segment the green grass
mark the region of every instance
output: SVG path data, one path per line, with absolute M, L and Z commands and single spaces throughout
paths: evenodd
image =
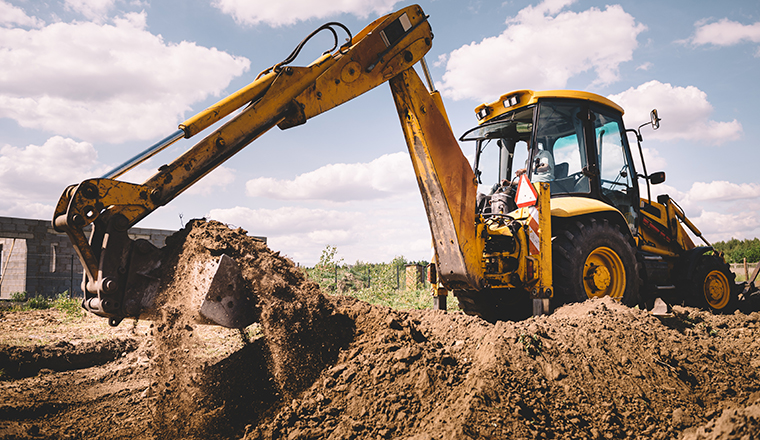
M 67 290 L 54 298 L 50 298 L 39 295 L 28 299 L 24 304 L 15 306 L 9 310 L 12 311 L 43 310 L 53 308 L 62 312 L 70 319 L 76 319 L 84 317 L 85 313 L 81 306 L 81 300 L 76 298 L 70 298 Z M 22 297 L 17 294 L 14 300 L 18 301 Z M 26 298 L 26 292 L 23 292 L 23 297 Z
M 69 298 L 68 292 L 63 292 L 56 297 L 52 302 L 52 307 L 66 314 L 67 317 L 73 319 L 85 317 L 85 312 L 81 305 L 81 300 L 77 298 Z
M 431 309 L 433 306 L 433 297 L 429 286 L 424 288 L 412 290 L 401 290 L 377 288 L 363 288 L 352 291 L 342 292 L 343 295 L 354 297 L 371 304 L 389 307 L 396 310 Z M 455 297 L 450 296 L 447 298 L 448 310 L 453 311 L 459 310 Z
M 52 306 L 51 299 L 39 295 L 29 299 L 23 307 L 27 310 L 35 309 L 42 310 L 51 308 Z

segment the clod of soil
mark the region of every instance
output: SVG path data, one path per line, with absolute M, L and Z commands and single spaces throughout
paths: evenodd
M 161 273 L 163 292 L 169 294 L 160 320 L 152 323 L 152 337 L 137 331 L 138 348 L 107 364 L 66 372 L 48 371 L 38 376 L 0 381 L 0 438 L 93 438 L 398 439 L 511 438 L 738 439 L 756 436 L 760 403 L 760 313 L 717 315 L 691 308 L 675 306 L 673 318 L 658 318 L 605 299 L 564 306 L 551 315 L 515 322 L 487 323 L 475 317 L 437 311 L 396 311 L 340 296 L 324 296 L 294 265 L 240 231 L 216 223 L 196 221 L 172 238 L 163 252 L 172 257 Z M 183 284 L 183 275 L 194 262 L 224 254 L 231 256 L 243 267 L 247 287 L 258 300 L 260 338 L 247 343 L 230 331 L 195 324 L 183 297 L 193 287 Z M 0 332 L 6 331 L 5 316 L 0 316 Z M 14 331 L 24 331 L 15 319 Z

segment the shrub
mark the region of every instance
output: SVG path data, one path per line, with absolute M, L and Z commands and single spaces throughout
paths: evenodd
M 70 298 L 67 290 L 57 296 L 52 303 L 53 308 L 65 313 L 69 317 L 75 318 L 84 316 L 84 310 L 81 305 L 81 300 L 76 298 Z
M 24 290 L 24 292 L 15 292 L 11 294 L 11 300 L 15 302 L 22 302 L 26 301 L 27 294 Z
M 40 295 L 35 296 L 35 297 L 28 300 L 24 308 L 31 309 L 39 309 L 41 310 L 50 308 L 52 305 L 50 299 Z

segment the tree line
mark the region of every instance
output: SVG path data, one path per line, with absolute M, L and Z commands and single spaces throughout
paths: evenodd
M 722 242 L 713 243 L 713 247 L 720 252 L 723 252 L 728 263 L 742 263 L 745 257 L 749 263 L 754 263 L 760 261 L 760 239 L 756 238 L 740 240 L 733 238 L 725 242 L 721 241 Z

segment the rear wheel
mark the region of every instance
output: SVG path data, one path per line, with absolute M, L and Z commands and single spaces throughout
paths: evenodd
M 731 313 L 736 309 L 738 300 L 738 290 L 735 284 L 735 276 L 730 270 L 727 264 L 722 259 L 715 255 L 703 255 L 694 272 L 693 285 L 693 292 L 697 297 L 698 305 L 709 308 L 713 313 Z
M 589 218 L 558 227 L 558 232 L 553 241 L 553 282 L 556 294 L 563 300 L 568 302 L 581 301 L 591 298 L 608 296 L 629 306 L 639 305 L 640 299 L 639 291 L 640 283 L 638 265 L 633 249 L 628 240 L 620 231 L 616 225 L 610 224 L 608 220 Z

